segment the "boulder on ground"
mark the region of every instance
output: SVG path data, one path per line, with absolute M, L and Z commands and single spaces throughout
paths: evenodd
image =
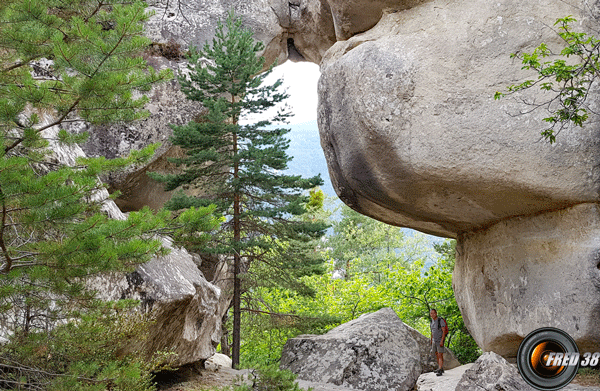
M 412 390 L 419 375 L 425 370 L 430 370 L 433 360 L 424 356 L 423 341 L 428 347 L 429 339 L 419 334 L 423 338 L 416 337 L 417 332 L 402 322 L 391 308 L 385 308 L 373 313 L 367 314 L 331 330 L 323 335 L 304 335 L 288 340 L 283 349 L 281 361 L 281 369 L 288 369 L 297 374 L 299 379 L 319 383 L 328 383 L 348 388 L 374 391 L 383 390 Z
M 177 353 L 170 363 L 175 366 L 179 366 L 205 360 L 211 357 L 220 341 L 222 317 L 227 310 L 231 296 L 227 265 L 225 261 L 216 269 L 211 283 L 206 279 L 193 258 L 185 249 L 173 247 L 168 239 L 164 239 L 164 245 L 171 250 L 168 255 L 156 258 L 149 262 L 138 266 L 136 271 L 127 275 L 115 273 L 98 277 L 89 281 L 89 286 L 98 292 L 98 298 L 106 300 L 131 299 L 140 300 L 141 306 L 140 310 L 151 314 L 154 321 L 141 346 L 131 346 L 146 352 L 150 356 L 155 352 L 163 351 Z
M 466 370 L 458 384 L 455 390 L 468 391 L 494 391 L 498 390 L 509 391 L 520 391 L 522 390 L 531 391 L 535 390 L 525 382 L 520 375 L 516 367 L 494 352 L 487 352 L 480 356 L 472 367 Z
M 216 353 L 204 362 L 204 368 L 215 371 L 221 368 L 232 368 L 232 359 L 226 355 L 220 353 Z

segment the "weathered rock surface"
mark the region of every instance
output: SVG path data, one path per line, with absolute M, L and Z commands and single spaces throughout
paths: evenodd
M 87 156 L 103 156 L 109 159 L 128 155 L 132 150 L 138 150 L 154 143 L 161 144 L 152 161 L 147 165 L 140 167 L 133 167 L 125 171 L 111 174 L 102 180 L 110 186 L 111 191 L 121 191 L 121 196 L 115 201 L 120 209 L 126 212 L 141 209 L 144 205 L 159 210 L 171 196 L 171 192 L 164 192 L 164 185 L 153 180 L 147 175 L 147 171 L 168 171 L 173 169 L 174 165 L 167 162 L 168 158 L 178 155 L 179 151 L 170 144 L 169 139 L 173 132 L 169 125 L 183 125 L 201 114 L 203 109 L 200 103 L 187 100 L 184 94 L 180 91 L 179 84 L 175 79 L 154 88 L 146 94 L 150 101 L 144 108 L 150 113 L 147 119 L 129 123 L 91 126 L 87 124 L 77 123 L 77 128 L 71 127 L 71 131 L 78 132 L 88 131 L 89 139 L 82 147 Z M 157 70 L 171 68 L 176 76 L 185 71 L 187 65 L 182 61 L 170 60 L 160 57 L 150 57 L 147 62 Z
M 342 200 L 357 210 L 383 221 L 443 236 L 455 237 L 460 232 L 475 230 L 506 218 L 560 208 L 577 203 L 598 201 L 599 180 L 596 168 L 600 162 L 599 127 L 591 125 L 582 130 L 562 132 L 556 145 L 540 142 L 539 130 L 543 127 L 543 110 L 526 115 L 514 115 L 528 107 L 512 99 L 493 101 L 494 92 L 531 75 L 510 60 L 509 54 L 521 50 L 529 50 L 543 41 L 551 45 L 559 39 L 549 26 L 561 15 L 579 14 L 577 9 L 564 2 L 522 2 L 511 0 L 500 3 L 470 0 L 450 3 L 431 1 L 403 11 L 385 13 L 380 22 L 371 30 L 335 44 L 326 54 L 322 64 L 322 75 L 319 84 L 319 129 L 333 184 Z
M 269 64 L 281 56 L 281 62 L 285 61 L 287 43 L 283 36 L 283 30 L 279 25 L 275 12 L 271 8 L 269 0 L 257 0 L 241 2 L 234 0 L 200 1 L 185 0 L 148 0 L 149 10 L 156 13 L 146 24 L 146 35 L 155 42 L 165 43 L 170 41 L 178 43 L 185 47 L 190 45 L 201 46 L 212 40 L 218 20 L 225 20 L 229 11 L 233 10 L 254 33 L 255 39 L 262 41 L 267 47 L 265 56 Z
M 147 35 L 155 42 L 165 42 L 174 41 L 185 47 L 191 45 L 200 46 L 212 40 L 218 19 L 224 20 L 231 9 L 242 18 L 244 24 L 253 31 L 255 39 L 263 42 L 266 47 L 264 56 L 268 65 L 276 61 L 280 64 L 289 59 L 294 61 L 303 60 L 319 63 L 324 53 L 336 40 L 336 29 L 329 2 L 324 0 L 256 0 L 241 2 L 234 0 L 201 1 L 185 0 L 172 1 L 168 0 L 154 0 L 148 2 L 150 9 L 156 12 L 147 24 Z M 336 5 L 336 23 L 347 25 L 344 16 L 344 5 Z M 377 17 L 370 17 L 366 26 L 373 27 L 381 13 L 381 8 L 372 11 Z M 364 7 L 362 9 L 369 9 L 374 7 Z M 387 0 L 387 4 L 394 1 Z
M 207 369 L 213 370 L 215 371 L 224 368 L 232 368 L 232 359 L 224 354 L 219 353 L 215 353 L 208 359 L 204 363 L 204 367 Z
M 538 328 L 547 326 L 558 327 L 572 336 L 582 351 L 595 351 L 600 344 L 600 337 L 597 326 L 600 322 L 600 260 L 598 256 L 600 248 L 600 210 L 598 204 L 582 204 L 570 208 L 529 217 L 506 220 L 487 229 L 461 235 L 457 261 L 454 271 L 454 290 L 462 312 L 465 323 L 480 346 L 485 349 L 490 349 L 506 357 L 515 357 L 520 341 L 530 332 Z
M 288 340 L 282 352 L 281 368 L 288 369 L 297 374 L 299 379 L 320 383 L 329 383 L 346 388 L 370 390 L 411 390 L 420 374 L 426 370 L 430 370 L 433 366 L 431 357 L 423 364 L 422 349 L 423 342 L 414 338 L 414 331 L 400 320 L 393 310 L 385 308 L 374 313 L 363 315 L 357 319 L 344 324 L 321 336 L 307 335 L 301 336 Z M 425 346 L 429 343 L 428 339 L 421 335 L 426 341 Z
M 158 351 L 170 351 L 177 354 L 171 363 L 176 366 L 208 359 L 215 353 L 215 349 L 220 341 L 222 318 L 229 305 L 231 288 L 228 284 L 226 263 L 222 265 L 213 278 L 222 286 L 208 282 L 200 271 L 192 256 L 183 249 L 173 247 L 165 238 L 164 245 L 171 250 L 169 254 L 141 265 L 130 275 L 115 274 L 96 278 L 89 283 L 90 287 L 97 290 L 100 298 L 105 300 L 132 299 L 140 300 L 143 312 L 150 312 L 155 321 L 144 340 L 141 348 L 149 355 Z
M 473 389 L 478 391 L 485 390 L 503 390 L 507 391 L 515 388 L 501 388 L 506 386 L 506 382 L 499 382 L 491 385 L 480 381 L 476 385 L 487 384 L 479 388 L 472 388 L 472 384 L 466 378 L 472 379 L 477 377 L 491 380 L 496 376 L 493 371 L 499 371 L 506 368 L 500 359 L 496 360 L 500 363 L 490 365 L 490 358 L 487 358 L 488 363 L 486 366 L 476 365 L 476 363 L 467 364 L 447 371 L 441 376 L 436 376 L 435 373 L 425 373 L 420 376 L 416 385 L 416 391 L 460 391 Z M 599 391 L 600 387 L 594 386 L 583 386 L 572 383 L 563 388 L 564 391 Z M 465 373 L 471 370 L 480 371 L 480 374 Z M 462 383 L 463 379 L 469 383 Z M 515 374 L 521 379 L 520 374 Z M 512 372 L 509 368 L 506 372 Z M 459 387 L 459 383 L 465 388 Z M 523 381 L 523 385 L 527 386 Z
M 535 389 L 527 384 L 520 375 L 516 367 L 512 365 L 499 355 L 493 352 L 487 352 L 480 356 L 472 367 L 466 370 L 458 384 L 455 390 L 468 391 L 494 391 L 498 390 L 513 391 L 535 391 Z

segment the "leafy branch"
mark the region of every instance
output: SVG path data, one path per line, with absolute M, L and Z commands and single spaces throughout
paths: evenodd
M 542 120 L 550 125 L 541 131 L 541 135 L 550 143 L 555 143 L 557 134 L 564 128 L 573 125 L 581 127 L 588 118 L 591 111 L 587 103 L 591 86 L 600 76 L 600 40 L 594 36 L 581 32 L 574 32 L 570 25 L 577 20 L 572 17 L 568 16 L 557 20 L 555 24 L 558 28 L 557 34 L 561 37 L 565 45 L 559 54 L 552 52 L 545 43 L 540 44 L 532 53 L 513 53 L 510 57 L 521 60 L 523 70 L 534 70 L 538 75 L 537 79 L 529 79 L 519 84 L 507 86 L 508 93 L 496 92 L 494 96 L 496 100 L 516 92 L 536 87 L 543 91 L 552 93 L 552 98 L 540 104 L 528 103 L 536 108 L 545 107 L 550 115 Z M 547 59 L 558 56 L 557 59 L 545 61 Z M 576 58 L 576 61 L 566 61 L 571 58 Z

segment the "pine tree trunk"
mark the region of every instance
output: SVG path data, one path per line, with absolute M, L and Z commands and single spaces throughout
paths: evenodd
M 241 330 L 241 285 L 239 277 L 241 270 L 241 256 L 238 249 L 234 249 L 234 270 L 233 315 L 233 329 L 232 352 L 232 367 L 236 370 L 239 366 L 241 338 L 240 332 Z M 236 246 L 240 243 L 241 235 L 240 216 L 241 212 L 240 203 L 240 195 L 238 190 L 234 188 L 233 219 L 233 223 L 234 243 Z M 234 178 L 239 178 L 239 164 L 234 157 Z M 233 154 L 237 156 L 237 134 L 233 133 Z
M 227 327 L 227 322 L 228 316 L 226 312 L 225 314 L 222 318 L 222 323 L 221 328 L 222 332 L 221 341 L 221 353 L 230 357 L 231 357 L 230 345 L 229 340 L 229 331 Z
M 232 367 L 237 370 L 239 366 L 240 350 L 240 341 L 241 337 L 240 333 L 241 325 L 241 286 L 239 278 L 241 258 L 237 253 L 234 256 L 234 289 L 233 300 L 234 304 L 233 319 L 233 330 L 232 353 Z

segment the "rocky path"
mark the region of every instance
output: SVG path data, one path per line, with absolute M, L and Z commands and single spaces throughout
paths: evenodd
M 198 370 L 191 370 L 185 375 L 185 379 L 175 379 L 171 381 L 164 381 L 159 388 L 160 391 L 203 391 L 214 390 L 215 387 L 221 387 L 232 385 L 241 376 L 247 376 L 248 370 L 240 371 L 229 368 L 221 368 L 217 371 L 204 369 Z M 420 377 L 416 387 L 416 391 L 446 391 L 455 390 L 458 383 L 466 370 L 474 364 L 468 364 L 451 370 L 447 370 L 444 375 L 439 377 L 432 373 L 428 373 L 424 374 Z M 312 387 L 314 391 L 369 391 L 367 390 L 354 390 L 330 384 L 316 383 L 302 380 L 298 380 L 299 385 L 302 389 L 307 390 Z M 600 391 L 600 386 L 586 386 L 573 382 L 563 389 L 566 391 Z
M 433 372 L 421 375 L 418 380 L 416 390 L 419 391 L 446 391 L 455 390 L 465 371 L 474 365 L 472 364 L 467 364 L 447 371 L 440 377 L 436 376 Z M 565 391 L 600 391 L 600 386 L 584 386 L 574 382 L 562 389 Z M 527 390 L 534 390 L 532 388 Z
M 232 385 L 241 379 L 248 376 L 248 370 L 235 370 L 230 368 L 220 367 L 216 369 L 207 369 L 194 366 L 190 366 L 159 380 L 159 391 L 207 391 Z M 421 375 L 415 387 L 414 391 L 454 391 L 465 372 L 475 364 L 468 364 L 446 371 L 443 376 L 437 376 L 432 372 Z M 299 386 L 306 391 L 311 387 L 315 391 L 370 391 L 351 389 L 332 384 L 316 383 L 303 380 L 298 380 Z M 585 383 L 586 379 L 576 377 L 574 381 L 562 390 L 569 391 L 600 391 L 600 385 L 591 385 Z M 520 390 L 527 391 L 534 390 L 531 388 L 520 388 Z

